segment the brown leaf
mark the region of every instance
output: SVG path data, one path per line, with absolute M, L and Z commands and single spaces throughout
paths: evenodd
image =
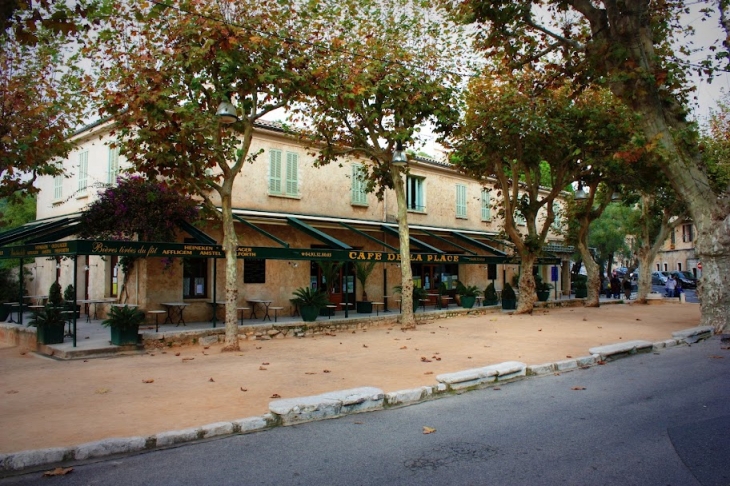
M 175 356 L 180 356 L 180 354 L 182 353 L 179 352 L 175 353 Z
M 572 390 L 578 391 L 582 390 L 586 390 L 586 388 L 581 386 L 575 386 L 570 389 Z
M 143 379 L 142 382 L 145 383 L 153 383 L 154 381 L 154 379 L 150 379 L 152 378 L 148 379 Z
M 189 358 L 182 358 L 183 363 L 185 361 L 195 360 L 194 359 L 196 358 L 192 357 L 187 357 Z
M 368 348 L 368 346 L 364 344 L 363 345 L 362 344 L 363 348 Z
M 215 380 L 211 377 L 210 379 L 209 377 L 209 382 L 215 382 Z
M 436 429 L 431 427 L 423 426 L 423 434 L 428 434 L 435 433 L 436 431 Z
M 327 369 L 323 370 L 323 373 L 330 373 L 331 371 Z
M 265 366 L 271 364 L 268 362 L 262 362 L 261 364 Z
M 422 356 L 421 359 L 422 362 L 431 362 L 431 360 L 430 360 L 424 356 Z
M 281 396 L 279 394 L 275 393 L 269 398 L 276 399 L 281 398 Z
M 73 471 L 73 467 L 64 468 L 60 467 L 58 467 L 53 470 L 49 471 L 46 471 L 43 475 L 44 477 L 48 477 L 64 475 L 71 473 Z
M 262 347 L 258 346 L 254 348 L 256 349 L 259 350 L 257 349 L 262 349 Z
M 428 371 L 423 374 L 425 375 L 432 375 L 433 373 L 433 371 Z
M 542 330 L 543 329 L 538 329 L 538 332 L 541 332 Z
M 493 387 L 493 390 L 497 391 L 502 389 L 499 387 Z
M 260 365 L 259 370 L 267 370 L 267 368 L 263 366 L 261 366 Z
M 240 389 L 242 392 L 246 392 L 247 390 L 246 388 L 240 387 Z
M 305 372 L 306 375 L 313 375 L 317 373 L 314 372 Z
M 569 359 L 573 357 L 570 355 L 566 355 L 566 358 L 570 358 Z
M 407 346 L 403 346 L 398 349 L 404 350 L 402 349 L 407 349 Z
M 204 346 L 203 349 L 209 349 L 209 346 Z

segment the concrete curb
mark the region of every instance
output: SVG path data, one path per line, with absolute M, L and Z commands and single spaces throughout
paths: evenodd
M 270 412 L 262 416 L 249 417 L 229 422 L 219 422 L 182 430 L 164 432 L 145 437 L 111 438 L 74 446 L 22 451 L 0 455 L 0 477 L 63 465 L 67 466 L 93 460 L 172 447 L 201 440 L 262 431 L 277 426 L 285 426 L 402 406 L 411 405 L 473 389 L 477 389 L 530 376 L 538 376 L 583 369 L 623 357 L 692 343 L 712 337 L 712 327 L 696 327 L 672 333 L 673 339 L 652 343 L 647 341 L 629 341 L 590 348 L 591 355 L 557 362 L 533 365 L 512 361 L 440 375 L 436 377 L 438 384 L 385 393 L 377 387 L 365 387 L 330 392 L 314 396 L 282 399 L 270 402 L 269 408 Z

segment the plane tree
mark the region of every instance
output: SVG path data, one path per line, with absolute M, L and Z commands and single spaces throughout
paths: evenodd
M 311 48 L 316 36 L 307 27 L 310 19 L 301 16 L 297 9 L 275 0 L 257 0 L 206 2 L 182 0 L 164 3 L 130 2 L 107 1 L 106 10 L 100 11 L 103 21 L 90 42 L 86 54 L 95 61 L 100 115 L 111 117 L 111 134 L 133 171 L 153 179 L 162 178 L 172 190 L 195 196 L 207 211 L 207 215 L 220 221 L 223 235 L 222 248 L 225 255 L 225 351 L 239 350 L 236 310 L 238 296 L 237 237 L 232 210 L 233 185 L 248 163 L 253 163 L 260 153 L 251 150 L 255 124 L 266 115 L 300 100 L 309 87 L 308 71 L 316 67 L 320 51 Z M 224 125 L 216 114 L 220 108 L 229 115 Z M 297 40 L 290 38 L 296 32 Z
M 697 229 L 696 254 L 702 261 L 703 276 L 697 289 L 701 297 L 702 324 L 712 326 L 719 332 L 727 326 L 730 313 L 730 205 L 726 187 L 719 190 L 709 180 L 706 165 L 699 147 L 696 126 L 687 118 L 690 94 L 693 89 L 687 78 L 691 68 L 683 55 L 688 53 L 687 43 L 678 41 L 686 32 L 681 23 L 681 17 L 690 5 L 688 1 L 657 2 L 638 0 L 630 2 L 571 0 L 467 0 L 463 2 L 445 0 L 459 20 L 474 25 L 481 50 L 488 56 L 495 56 L 514 68 L 526 67 L 536 63 L 543 65 L 553 73 L 555 79 L 569 79 L 576 87 L 602 83 L 640 116 L 640 126 L 647 140 L 655 141 L 664 153 L 665 162 L 662 169 L 676 193 L 684 200 Z M 727 19 L 727 2 L 720 0 L 721 26 L 730 29 Z M 704 1 L 710 7 L 716 2 Z
M 339 1 L 329 0 L 310 3 L 318 21 L 309 26 L 325 33 L 331 53 L 319 69 L 313 70 L 311 84 L 317 88 L 299 112 L 299 119 L 307 125 L 307 140 L 316 146 L 318 167 L 334 163 L 349 155 L 358 155 L 364 162 L 361 177 L 369 189 L 382 199 L 386 191 L 393 190 L 396 196 L 402 291 L 402 328 L 415 328 L 412 303 L 413 291 L 408 222 L 408 209 L 404 184 L 409 172 L 408 166 L 392 165 L 394 152 L 399 149 L 411 148 L 417 143 L 420 130 L 430 123 L 437 131 L 448 132 L 458 119 L 458 84 L 461 78 L 457 71 L 462 46 L 456 26 L 451 26 L 423 2 L 407 0 L 391 0 Z

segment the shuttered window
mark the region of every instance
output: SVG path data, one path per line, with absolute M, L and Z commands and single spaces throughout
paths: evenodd
M 462 184 L 456 184 L 456 217 L 458 218 L 467 219 L 467 207 L 466 186 Z
M 367 199 L 365 175 L 364 167 L 360 164 L 352 164 L 352 181 L 351 202 L 355 205 L 367 205 Z
M 83 196 L 87 194 L 88 178 L 88 151 L 84 151 L 79 154 L 78 173 L 78 189 L 77 196 Z
M 482 188 L 481 195 L 481 221 L 491 221 L 491 207 L 490 194 L 488 190 Z

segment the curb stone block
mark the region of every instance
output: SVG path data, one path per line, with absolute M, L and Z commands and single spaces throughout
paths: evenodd
M 683 340 L 689 343 L 694 343 L 700 340 L 709 338 L 712 336 L 714 329 L 710 326 L 700 326 L 696 327 L 674 332 L 672 333 L 672 337 L 677 339 L 681 341 Z
M 264 417 L 250 417 L 247 418 L 236 420 L 231 423 L 236 428 L 242 433 L 252 432 L 265 429 L 270 425 Z
M 281 399 L 270 402 L 269 407 L 270 412 L 281 417 L 282 425 L 288 425 L 335 417 L 339 415 L 342 404 L 338 400 L 326 399 L 320 396 L 311 396 L 288 399 Z
M 555 372 L 555 365 L 552 363 L 545 363 L 547 364 L 531 365 L 527 367 L 527 373 L 530 375 L 539 375 L 550 374 Z
M 385 397 L 385 401 L 389 406 L 410 404 L 418 402 L 427 398 L 433 394 L 433 391 L 431 387 L 424 386 L 419 388 L 395 391 L 387 393 Z
M 23 451 L 0 456 L 0 471 L 15 471 L 43 465 L 62 462 L 72 454 L 74 448 L 57 447 L 59 448 L 48 448 L 44 449 Z
M 211 335 L 213 336 L 208 336 L 200 337 L 199 340 L 199 344 L 202 345 L 207 345 L 216 344 L 218 341 L 218 336 L 216 335 Z
M 513 379 L 519 377 L 526 376 L 526 364 L 521 362 L 513 361 L 509 361 L 488 367 L 489 368 L 495 368 L 497 371 L 498 381 L 504 381 Z
M 339 400 L 341 404 L 340 414 L 346 414 L 381 409 L 383 408 L 384 400 L 384 393 L 381 389 L 373 387 L 362 387 L 358 388 L 325 393 L 320 395 L 326 399 Z
M 479 368 L 470 369 L 457 372 L 438 375 L 436 378 L 440 383 L 445 385 L 452 390 L 458 390 L 471 387 L 493 382 L 498 380 L 502 381 L 526 375 L 526 366 L 524 363 L 512 361 L 502 363 Z
M 611 344 L 588 349 L 591 354 L 600 356 L 600 359 L 615 358 L 621 357 L 625 355 L 636 354 L 636 353 L 649 351 L 653 349 L 653 343 L 642 340 L 635 340 L 619 343 Z
M 130 437 L 126 438 L 118 438 L 108 439 L 82 444 L 76 447 L 74 458 L 77 460 L 83 460 L 92 458 L 109 456 L 110 455 L 140 451 L 145 449 L 146 443 L 146 438 L 142 437 Z
M 233 430 L 233 422 L 219 422 L 202 426 L 199 430 L 202 430 L 203 438 L 208 438 L 217 436 L 226 435 L 232 434 Z
M 597 364 L 598 360 L 597 356 L 592 355 L 590 356 L 586 356 L 577 358 L 576 361 L 578 366 L 580 367 L 593 366 Z
M 156 447 L 163 447 L 187 442 L 194 441 L 200 436 L 198 435 L 199 429 L 195 428 L 190 428 L 181 430 L 158 433 L 156 436 Z
M 568 371 L 578 369 L 578 365 L 577 360 L 573 359 L 566 359 L 568 360 L 563 360 L 555 362 L 555 367 L 557 371 Z

